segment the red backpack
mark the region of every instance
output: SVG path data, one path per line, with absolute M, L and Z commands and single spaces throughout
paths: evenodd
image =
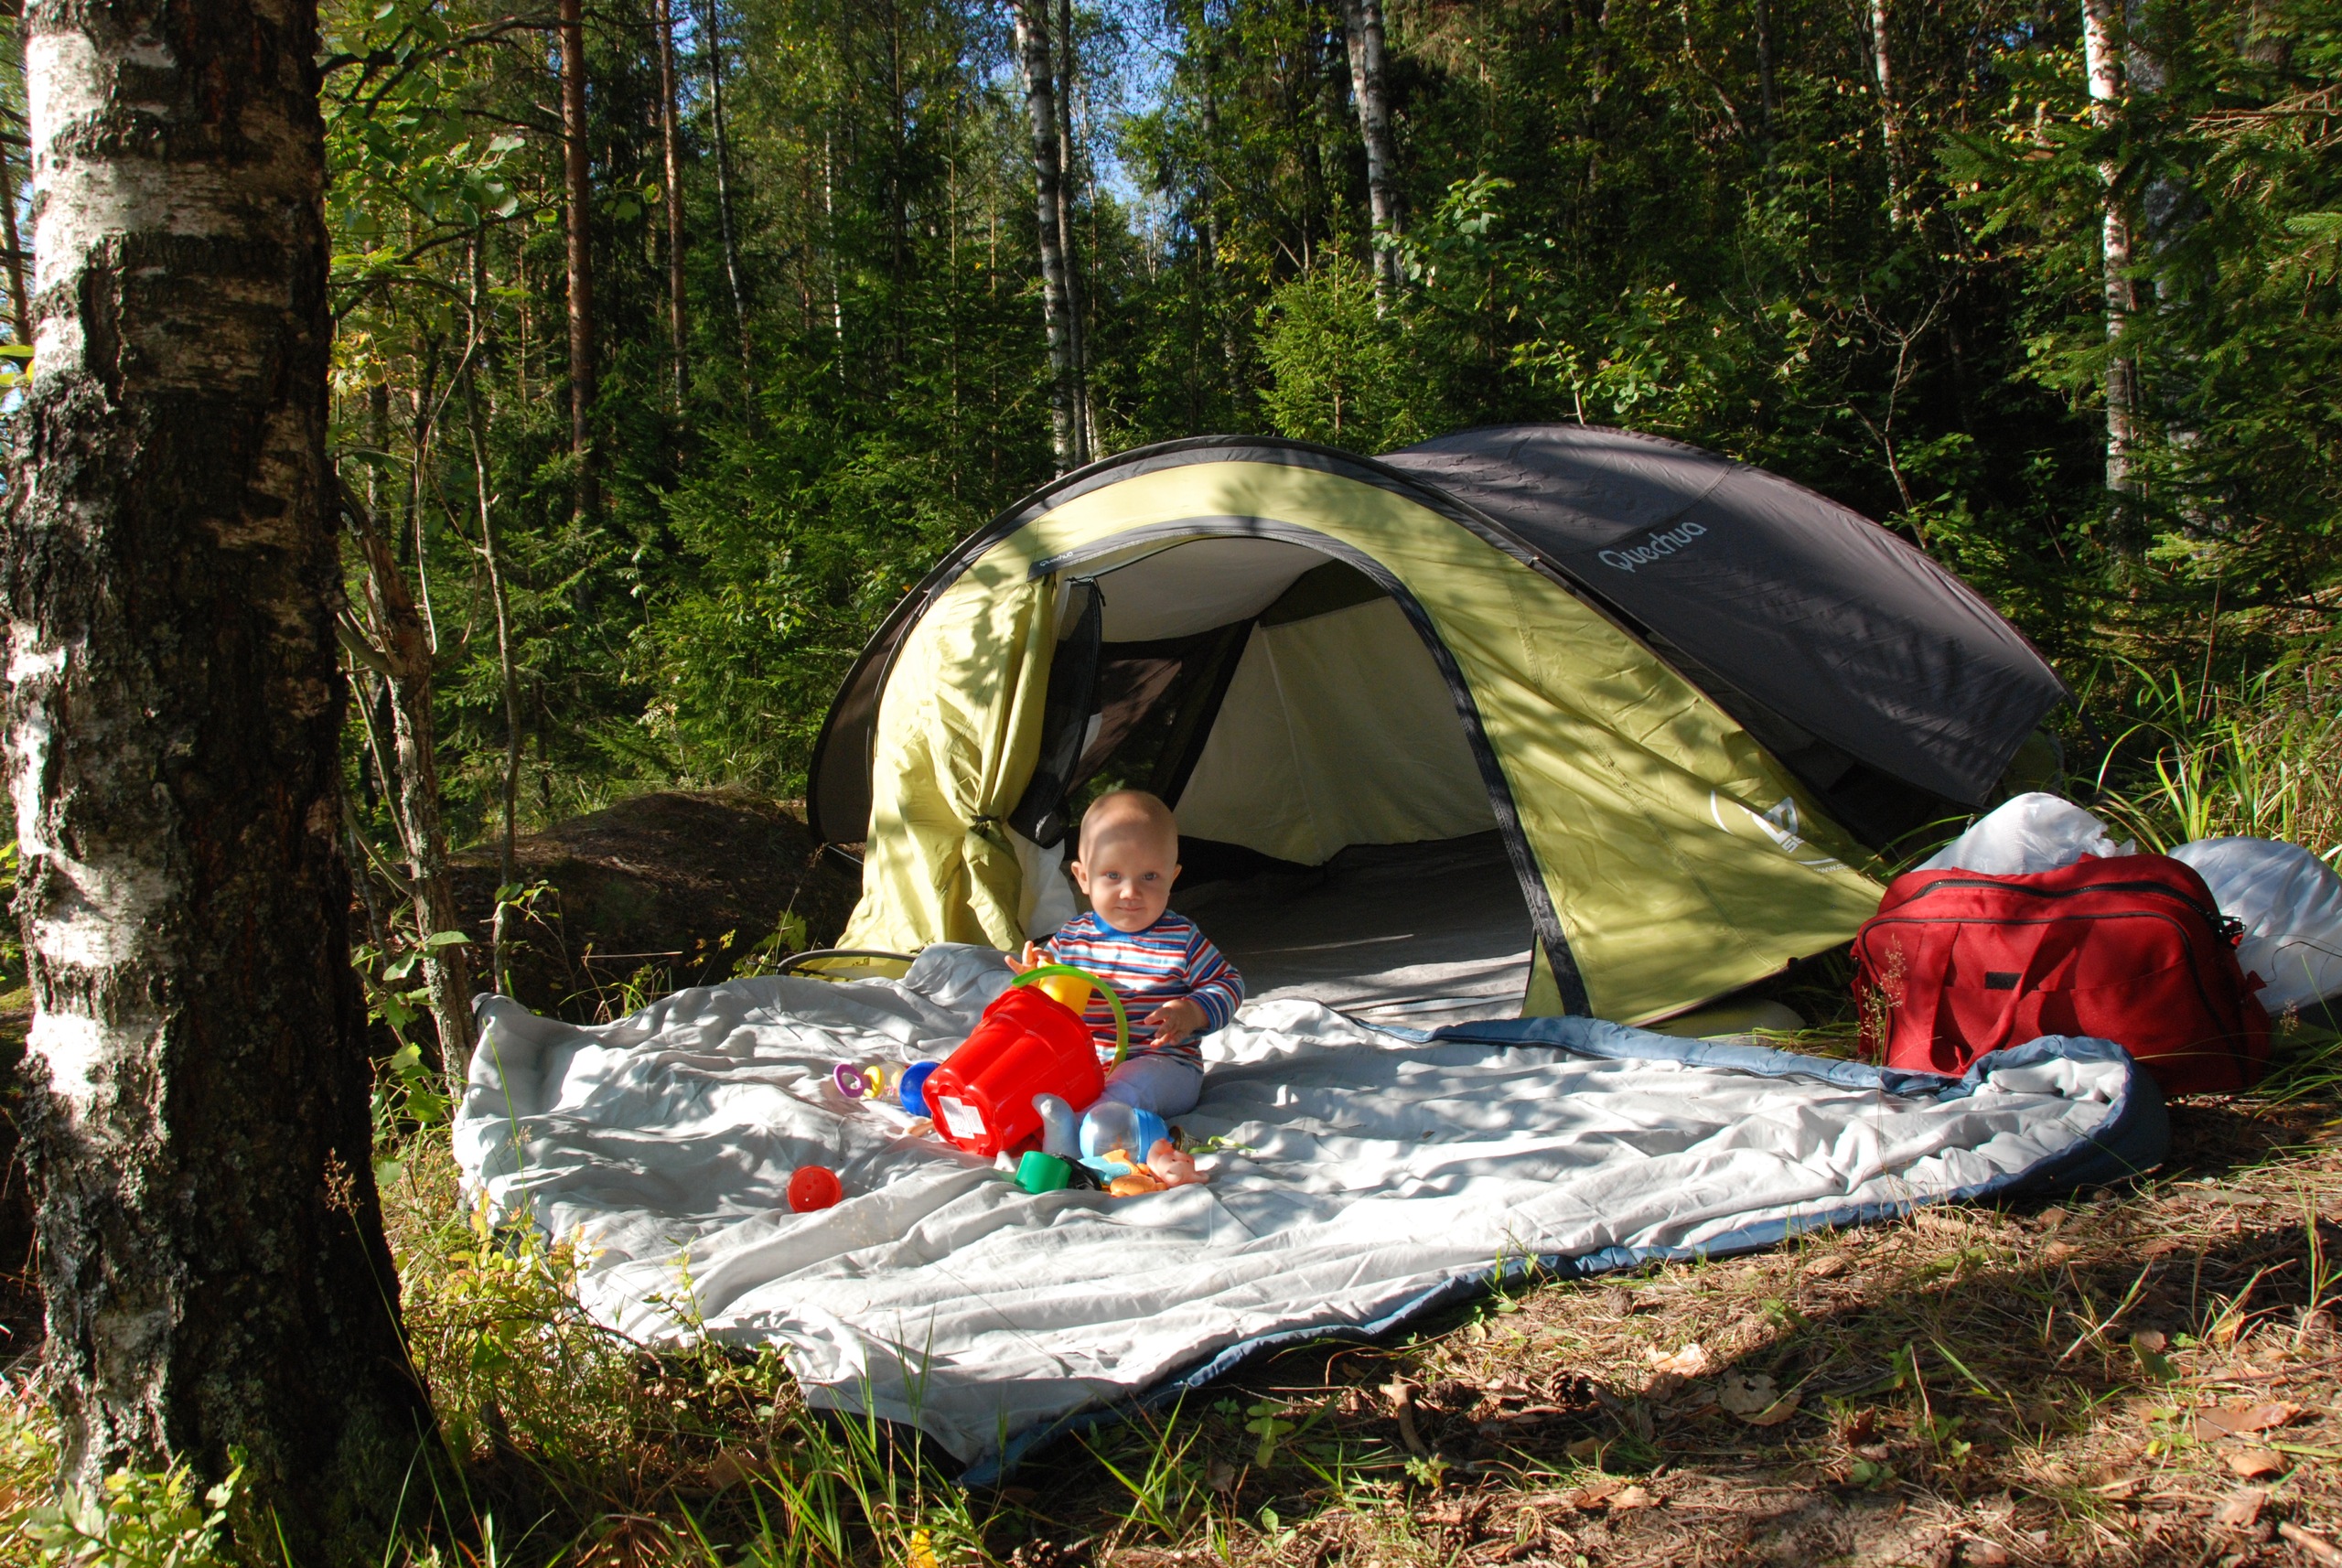
M 1864 1052 L 1892 1067 L 1957 1075 L 1985 1053 L 2048 1035 L 2096 1036 L 2122 1045 L 2171 1093 L 2240 1090 L 2256 1081 L 2266 1065 L 2271 1026 L 2235 956 L 2241 925 L 2221 915 L 2197 872 L 2165 855 L 2141 854 L 2106 859 L 2086 856 L 2074 865 L 2044 873 L 2002 876 L 1955 869 L 1912 871 L 1896 879 L 1853 943 Z

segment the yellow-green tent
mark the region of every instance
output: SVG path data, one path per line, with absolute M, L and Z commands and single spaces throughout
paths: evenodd
M 1470 432 L 1376 459 L 1262 437 L 1208 437 L 1128 452 L 1057 481 L 964 542 L 896 608 L 848 677 L 818 743 L 808 800 L 814 831 L 829 843 L 864 844 L 864 890 L 843 943 L 904 951 L 939 940 L 1016 946 L 1046 908 L 1073 801 L 1105 779 L 1153 788 L 1175 805 L 1190 865 L 1208 848 L 1270 865 L 1320 866 L 1347 850 L 1497 835 L 1509 861 L 1535 942 L 1521 1010 L 1652 1020 L 1730 991 L 1845 940 L 1878 902 L 1869 850 L 1931 816 L 1990 803 L 2016 749 L 2065 690 L 2036 651 L 1969 589 L 1915 548 L 1838 504 L 1755 467 L 1669 441 L 1609 429 L 1539 425 Z

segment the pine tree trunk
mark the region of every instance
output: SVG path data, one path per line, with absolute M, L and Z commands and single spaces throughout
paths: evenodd
M 1071 317 L 1060 210 L 1062 179 L 1052 55 L 1047 13 L 1048 0 L 1016 0 L 1014 8 L 1015 37 L 1026 93 L 1035 174 L 1037 239 L 1043 279 L 1044 320 L 1052 370 L 1050 403 L 1055 469 L 1061 475 L 1078 467 L 1077 396 Z
M 2110 159 L 2100 166 L 2103 187 L 2101 283 L 2107 340 L 2118 344 L 2134 303 L 2129 274 L 2133 257 L 2130 224 L 2118 199 L 2119 166 Z M 2112 129 L 2122 91 L 2120 56 L 2115 38 L 2111 0 L 2083 0 L 2083 35 L 2086 70 L 2094 124 L 2102 131 Z M 2134 365 L 2119 353 L 2108 360 L 2105 376 L 2106 439 L 2105 480 L 2108 490 L 2125 496 L 2133 489 L 2133 449 L 2135 438 L 2136 409 Z
M 21 419 L 27 491 L 6 516 L 0 582 L 11 624 L 8 758 L 24 862 L 18 906 L 34 996 L 27 1151 L 39 1198 L 48 1389 L 60 1423 L 62 1484 L 86 1489 L 114 1466 L 183 1461 L 213 1478 L 244 1448 L 253 1500 L 274 1512 L 295 1562 L 371 1562 L 401 1495 L 431 1495 L 408 1466 L 434 1453 L 429 1410 L 409 1368 L 372 1176 L 363 1016 L 347 946 L 351 886 L 339 842 L 342 703 L 332 618 L 339 580 L 325 446 L 329 336 L 315 0 L 119 0 L 102 9 L 50 0 L 26 22 L 38 238 L 35 321 L 41 369 Z
M 688 387 L 686 282 L 684 258 L 685 231 L 681 177 L 679 91 L 674 48 L 672 0 L 656 0 L 661 95 L 661 130 L 668 242 L 669 326 L 671 343 L 674 406 L 679 420 L 684 417 Z
M 1373 274 L 1377 315 L 1385 314 L 1401 283 L 1396 242 L 1401 231 L 1397 203 L 1395 154 L 1386 83 L 1384 28 L 1380 0 L 1344 0 L 1345 27 L 1355 105 L 1366 154 L 1374 259 Z
M 589 521 L 599 514 L 599 492 L 591 426 L 596 392 L 596 341 L 591 245 L 591 198 L 586 66 L 581 0 L 560 0 L 559 21 L 562 117 L 564 141 L 564 199 L 567 260 L 571 448 L 575 469 L 575 507 L 578 518 Z

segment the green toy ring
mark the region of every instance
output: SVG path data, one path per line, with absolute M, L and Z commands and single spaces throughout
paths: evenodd
M 1063 963 L 1051 963 L 1037 966 L 1014 978 L 1011 986 L 1022 986 L 1047 977 L 1060 975 L 1072 976 L 1082 980 L 1105 997 L 1114 1016 L 1117 1033 L 1117 1046 L 1113 1065 L 1121 1065 L 1127 1053 L 1130 1036 L 1125 1009 L 1112 987 L 1088 972 Z

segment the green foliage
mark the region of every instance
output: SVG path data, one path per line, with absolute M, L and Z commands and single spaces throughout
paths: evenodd
M 1277 432 L 1287 436 L 1371 453 L 1413 444 L 1428 434 L 1409 401 L 1419 383 L 1410 371 L 1402 323 L 1378 314 L 1367 268 L 1347 256 L 1338 255 L 1322 268 L 1280 286 L 1262 311 L 1266 326 L 1260 351 L 1273 380 L 1262 401 Z
M 228 1563 L 223 1531 L 242 1483 L 244 1466 L 240 1453 L 227 1477 L 203 1488 L 182 1464 L 156 1473 L 126 1468 L 108 1475 L 95 1494 L 70 1490 L 45 1509 L 36 1511 L 21 1529 L 26 1541 L 36 1550 L 38 1568 L 223 1568 Z

